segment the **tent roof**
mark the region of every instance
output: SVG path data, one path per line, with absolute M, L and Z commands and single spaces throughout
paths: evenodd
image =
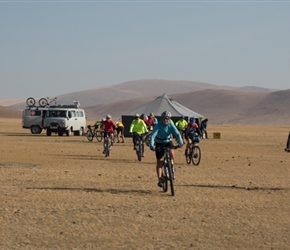
M 177 102 L 172 99 L 168 98 L 168 96 L 164 93 L 163 95 L 156 98 L 155 100 L 148 104 L 133 111 L 128 113 L 127 115 L 144 114 L 148 115 L 152 111 L 156 116 L 160 116 L 163 111 L 169 111 L 173 117 L 179 116 L 183 116 L 199 118 L 203 118 L 203 115 L 197 113 L 189 109 Z

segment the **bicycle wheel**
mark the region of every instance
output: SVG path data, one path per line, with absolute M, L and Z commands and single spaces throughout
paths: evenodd
M 196 145 L 196 146 L 193 147 L 192 158 L 192 164 L 197 166 L 200 162 L 201 158 L 201 152 L 200 147 Z
M 88 130 L 86 134 L 86 136 L 89 141 L 93 141 L 94 136 L 92 130 Z
M 98 142 L 101 142 L 103 140 L 103 136 L 102 131 L 101 133 L 98 129 L 95 133 L 95 136 Z
M 111 143 L 109 138 L 106 138 L 105 145 L 105 155 L 107 158 L 110 154 L 110 151 Z
M 48 100 L 46 98 L 43 98 L 39 99 L 39 105 L 42 107 L 44 107 L 48 105 Z
M 186 149 L 185 155 L 187 164 L 190 164 L 191 163 L 192 153 L 191 147 L 190 147 Z
M 36 101 L 35 100 L 33 97 L 28 97 L 30 98 L 27 98 L 26 102 L 27 106 L 32 107 L 34 106 Z
M 136 151 L 138 160 L 141 161 L 142 157 L 142 146 L 140 140 L 140 138 L 137 142 L 137 146 Z
M 169 178 L 171 193 L 172 196 L 176 195 L 175 194 L 174 187 L 173 174 L 172 165 L 170 157 L 167 156 L 166 159 L 167 157 L 166 161 L 167 159 L 167 165 Z
M 162 172 L 163 184 L 162 188 L 164 192 L 167 192 L 168 190 L 168 180 L 169 178 L 168 169 L 165 162 L 163 163 Z

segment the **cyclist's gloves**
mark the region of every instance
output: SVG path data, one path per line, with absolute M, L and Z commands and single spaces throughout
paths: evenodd
M 155 151 L 155 147 L 150 145 L 150 150 Z

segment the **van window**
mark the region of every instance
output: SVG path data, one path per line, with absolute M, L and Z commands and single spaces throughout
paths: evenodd
M 32 116 L 41 116 L 41 111 L 39 110 L 30 110 L 30 111 L 29 115 Z
M 83 111 L 79 111 L 79 117 L 84 117 Z

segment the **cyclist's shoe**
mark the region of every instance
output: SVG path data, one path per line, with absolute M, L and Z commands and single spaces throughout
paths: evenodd
M 124 139 L 123 141 L 120 143 L 124 143 Z
M 196 152 L 193 156 L 194 158 L 198 158 L 198 154 Z
M 157 184 L 159 188 L 160 186 L 162 189 L 163 185 L 163 179 L 164 178 L 160 177 Z
M 119 139 L 117 142 L 118 143 L 120 143 Z
M 145 157 L 145 154 L 143 153 L 142 157 Z
M 103 150 L 103 154 L 105 154 L 105 150 Z

